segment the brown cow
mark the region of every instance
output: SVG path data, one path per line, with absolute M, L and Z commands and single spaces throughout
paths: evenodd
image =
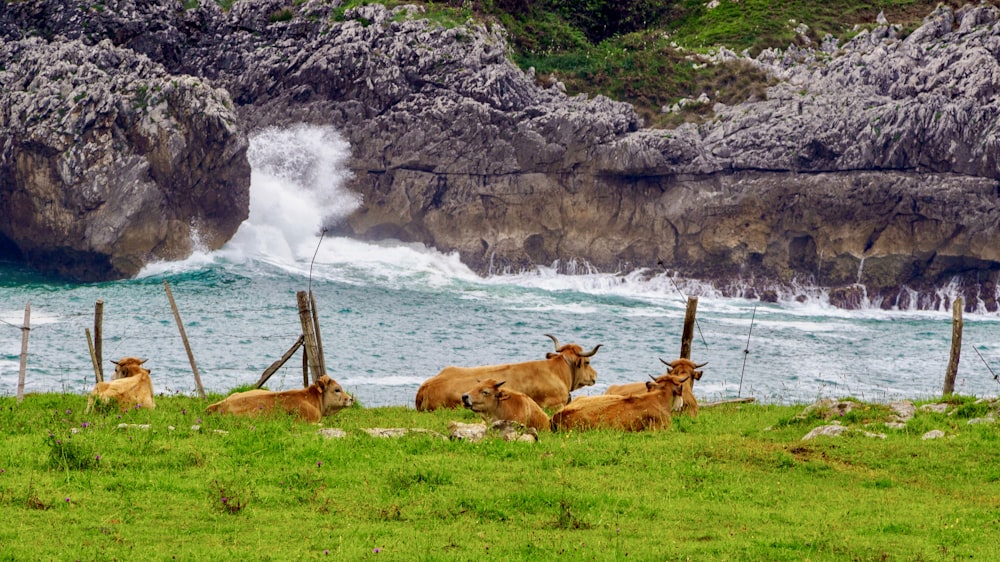
M 537 430 L 548 430 L 550 425 L 548 416 L 537 403 L 528 396 L 520 392 L 507 389 L 499 389 L 506 381 L 498 382 L 494 379 L 486 379 L 462 395 L 462 401 L 465 407 L 481 415 L 484 421 L 490 425 L 497 421 L 512 420 Z
M 684 382 L 681 396 L 676 399 L 673 406 L 674 413 L 685 410 L 693 417 L 698 417 L 698 405 L 693 393 L 693 381 L 702 379 L 703 371 L 696 370 L 708 364 L 706 363 L 696 364 L 687 359 L 681 358 L 669 363 L 661 358 L 660 360 L 667 368 L 666 372 L 657 379 L 673 375 L 683 376 L 690 373 L 689 378 Z M 647 383 L 640 382 L 617 385 L 611 385 L 604 394 L 626 396 L 647 393 Z
M 256 415 L 274 410 L 276 406 L 309 422 L 319 422 L 321 417 L 335 415 L 343 408 L 351 406 L 354 400 L 339 384 L 327 375 L 323 375 L 314 383 L 307 388 L 277 392 L 262 390 L 254 390 L 232 394 L 223 400 L 206 407 L 207 412 L 229 413 L 235 415 Z
M 601 343 L 588 352 L 583 352 L 582 347 L 576 344 L 561 345 L 555 336 L 545 335 L 554 341 L 555 352 L 546 353 L 546 359 L 520 363 L 473 367 L 461 367 L 449 366 L 423 383 L 418 390 L 415 401 L 417 411 L 430 411 L 439 408 L 453 408 L 462 405 L 462 394 L 481 380 L 488 378 L 506 381 L 506 390 L 515 390 L 528 395 L 542 408 L 552 408 L 564 405 L 571 399 L 570 392 L 584 386 L 593 385 L 596 380 L 596 373 L 590 365 L 590 358 L 600 349 Z
M 136 406 L 149 409 L 155 409 L 155 403 L 153 399 L 153 389 L 150 376 L 150 370 L 142 366 L 146 360 L 133 357 L 124 357 L 117 362 L 111 361 L 117 366 L 112 380 L 97 383 L 90 395 L 86 411 L 91 412 L 96 399 L 100 399 L 104 404 L 115 400 L 122 412 Z
M 675 375 L 667 375 L 646 383 L 648 391 L 644 394 L 628 396 L 610 395 L 587 396 L 576 399 L 554 414 L 551 419 L 551 427 L 552 431 L 576 429 L 612 428 L 628 431 L 639 431 L 649 429 L 667 429 L 671 421 L 671 409 L 674 398 L 680 395 L 683 383 L 688 379 Z

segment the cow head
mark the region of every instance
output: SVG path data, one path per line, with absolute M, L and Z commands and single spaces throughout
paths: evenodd
M 316 382 L 321 394 L 322 415 L 326 416 L 335 414 L 344 408 L 352 406 L 354 402 L 353 397 L 344 391 L 341 385 L 327 375 L 322 375 Z
M 560 355 L 569 367 L 571 372 L 571 391 L 595 384 L 597 375 L 595 370 L 590 366 L 590 357 L 596 354 L 599 349 L 603 344 L 599 344 L 588 352 L 583 352 L 582 347 L 577 344 L 569 344 L 561 345 L 557 338 L 548 334 L 544 334 L 552 340 L 555 346 L 555 352 L 550 352 L 545 355 L 548 360 Z
M 708 364 L 706 362 L 697 364 L 687 359 L 681 358 L 668 363 L 661 358 L 660 361 L 667 366 L 667 372 L 659 378 L 674 376 L 686 376 L 681 395 L 675 401 L 673 408 L 674 411 L 679 411 L 686 408 L 690 409 L 692 415 L 697 415 L 697 401 L 693 393 L 693 382 L 700 379 L 704 372 L 698 369 Z
M 116 380 L 144 374 L 149 375 L 151 371 L 142 366 L 147 359 L 141 359 L 134 357 L 124 357 L 117 361 L 111 361 L 115 366 L 115 371 L 112 380 Z
M 499 389 L 507 381 L 500 381 L 490 378 L 482 381 L 478 381 L 476 386 L 461 396 L 464 407 L 480 414 L 485 414 L 490 412 L 490 410 L 495 410 L 500 401 L 509 398 L 509 394 Z
M 678 374 L 682 375 L 688 373 L 691 375 L 693 380 L 700 380 L 703 374 L 703 371 L 695 370 L 707 365 L 707 362 L 696 364 L 688 359 L 682 358 L 677 359 L 672 362 L 668 362 L 660 358 L 660 360 L 667 368 L 666 374 Z
M 681 396 L 684 384 L 691 379 L 690 375 L 676 375 L 670 374 L 654 378 L 650 376 L 652 380 L 645 383 L 648 392 L 658 391 L 662 391 L 672 396 Z

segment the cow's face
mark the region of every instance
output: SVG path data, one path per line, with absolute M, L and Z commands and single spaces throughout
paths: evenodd
M 656 391 L 663 391 L 672 396 L 681 396 L 684 384 L 690 381 L 691 377 L 688 375 L 667 374 L 669 375 L 663 375 L 651 381 L 646 382 L 647 390 L 651 392 Z
M 495 409 L 500 400 L 505 398 L 505 394 L 500 388 L 505 381 L 497 381 L 494 379 L 487 379 L 480 382 L 472 389 L 462 395 L 462 404 L 468 409 L 481 414 Z
M 353 397 L 345 391 L 336 381 L 323 374 L 317 382 L 321 391 L 322 415 L 324 416 L 336 414 L 341 409 L 352 406 L 354 402 Z
M 116 380 L 144 374 L 149 375 L 151 371 L 142 366 L 146 359 L 141 359 L 134 357 L 125 357 L 117 361 L 112 361 L 115 366 L 115 371 L 112 380 Z

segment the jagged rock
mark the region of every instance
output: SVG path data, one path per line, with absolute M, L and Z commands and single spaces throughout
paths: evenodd
M 397 238 L 458 252 L 465 263 L 483 273 L 555 264 L 561 271 L 591 268 L 607 271 L 662 268 L 713 281 L 722 294 L 737 296 L 751 283 L 753 295 L 781 294 L 804 282 L 845 290 L 833 294 L 843 307 L 941 308 L 939 286 L 956 280 L 969 309 L 995 311 L 1000 262 L 1000 211 L 997 181 L 1000 177 L 1000 78 L 998 8 L 973 4 L 957 11 L 942 5 L 908 36 L 885 20 L 841 46 L 830 36 L 817 47 L 763 51 L 756 59 L 719 49 L 714 60 L 752 64 L 777 79 L 763 100 L 732 105 L 716 104 L 713 120 L 668 131 L 643 129 L 633 108 L 598 96 L 567 97 L 556 79 L 542 84 L 507 60 L 505 34 L 499 27 L 468 23 L 447 29 L 422 17 L 421 7 L 368 5 L 346 10 L 343 22 L 331 19 L 331 3 L 237 2 L 227 14 L 211 1 L 187 10 L 177 1 L 115 0 L 101 6 L 39 0 L 4 4 L 0 17 L 0 36 L 16 43 L 33 35 L 62 44 L 71 38 L 91 48 L 107 38 L 119 47 L 147 55 L 175 75 L 196 75 L 229 92 L 247 129 L 305 121 L 339 128 L 352 145 L 352 187 L 365 203 L 345 220 L 330 225 L 331 232 L 363 238 Z M 55 257 L 61 242 L 53 237 L 37 249 Z M 65 252 L 79 260 L 80 249 L 70 246 Z
M 996 423 L 996 417 L 991 413 L 985 417 L 981 417 L 969 419 L 967 423 L 970 425 L 985 424 L 992 424 Z
M 852 411 L 858 404 L 852 401 L 837 401 L 827 398 L 818 401 L 806 407 L 803 411 L 796 415 L 796 419 L 804 419 L 814 412 L 816 412 L 825 419 L 829 419 L 836 416 L 842 416 Z
M 887 439 L 886 435 L 882 433 L 876 433 L 863 430 L 849 428 L 835 422 L 829 425 L 821 426 L 815 428 L 801 438 L 804 440 L 810 440 L 821 436 L 834 437 L 838 437 L 850 431 L 859 432 L 868 438 Z
M 849 430 L 849 428 L 838 424 L 828 425 L 816 427 L 804 436 L 801 440 L 810 440 L 821 436 L 838 437 Z
M 919 411 L 925 412 L 942 413 L 940 414 L 946 413 L 950 405 L 946 403 L 937 403 L 933 404 L 925 404 L 919 407 Z
M 924 440 L 936 439 L 945 437 L 945 433 L 940 430 L 931 430 L 923 435 L 922 438 Z
M 365 428 L 364 431 L 369 435 L 373 437 L 388 438 L 397 438 L 402 437 L 408 434 L 420 434 L 442 439 L 448 439 L 445 436 L 435 431 L 422 428 Z
M 487 427 L 485 423 L 477 424 L 470 424 L 454 421 L 448 423 L 449 434 L 451 439 L 459 440 L 463 440 L 471 442 L 477 442 L 481 441 L 485 438 L 487 431 Z
M 343 438 L 347 436 L 347 434 L 344 430 L 337 428 L 322 428 L 318 430 L 318 434 L 323 437 L 328 439 L 339 438 Z
M 897 423 L 902 425 L 912 419 L 916 411 L 915 405 L 909 400 L 890 402 L 889 407 L 894 411 L 893 420 Z M 891 424 L 885 424 L 888 426 Z M 896 427 L 894 424 L 892 427 Z
M 538 433 L 536 429 L 531 427 L 526 427 L 521 423 L 511 420 L 498 420 L 491 425 L 490 429 L 498 434 L 505 441 L 534 442 L 538 442 Z
M 32 266 L 83 280 L 131 277 L 150 261 L 184 258 L 199 244 L 206 249 L 220 248 L 247 216 L 249 167 L 245 157 L 247 143 L 239 128 L 228 95 L 195 77 L 170 75 L 143 56 L 104 41 L 92 46 L 75 41 L 47 42 L 39 37 L 0 43 L 0 246 L 13 247 Z

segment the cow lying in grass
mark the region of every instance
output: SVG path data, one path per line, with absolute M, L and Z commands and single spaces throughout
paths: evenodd
M 506 381 L 508 390 L 513 389 L 526 394 L 542 407 L 553 408 L 565 405 L 572 398 L 570 393 L 584 386 L 595 384 L 597 373 L 589 362 L 601 346 L 601 344 L 586 352 L 579 344 L 561 344 L 555 336 L 546 334 L 554 343 L 555 351 L 547 353 L 545 360 L 472 367 L 449 366 L 424 382 L 418 389 L 415 400 L 416 411 L 432 411 L 439 408 L 453 408 L 462 405 L 461 395 L 481 380 L 488 378 Z
M 334 415 L 344 408 L 352 405 L 354 401 L 352 396 L 345 392 L 339 384 L 328 376 L 324 375 L 307 388 L 276 392 L 264 390 L 255 390 L 232 394 L 223 400 L 207 406 L 206 411 L 239 415 L 258 415 L 279 408 L 309 422 L 319 422 L 321 417 Z
M 146 360 L 133 357 L 125 357 L 116 362 L 112 361 L 117 367 L 112 381 L 98 382 L 92 391 L 88 400 L 87 412 L 91 412 L 96 399 L 105 404 L 115 402 L 123 413 L 134 407 L 154 409 L 153 389 L 150 377 L 150 370 L 142 366 Z
M 674 375 L 683 376 L 690 375 L 683 385 L 681 395 L 675 399 L 673 406 L 673 412 L 687 411 L 693 418 L 698 416 L 698 404 L 693 393 L 693 381 L 700 380 L 704 371 L 697 370 L 708 363 L 696 364 L 688 359 L 680 358 L 668 363 L 662 359 L 659 360 L 667 367 L 666 372 L 657 379 Z M 647 383 L 640 382 L 612 385 L 606 390 L 605 395 L 615 395 L 626 396 L 647 393 Z
M 481 415 L 484 421 L 490 425 L 497 421 L 512 420 L 537 430 L 547 430 L 550 424 L 548 416 L 537 403 L 524 393 L 512 390 L 499 388 L 506 382 L 493 379 L 485 379 L 460 397 L 465 407 Z
M 646 383 L 647 393 L 629 396 L 611 395 L 588 396 L 577 398 L 554 414 L 551 419 L 551 429 L 555 431 L 577 429 L 582 430 L 600 428 L 610 428 L 628 431 L 640 431 L 650 429 L 667 429 L 671 421 L 671 411 L 674 398 L 681 395 L 683 385 L 689 377 L 682 378 L 677 375 L 665 375 Z

